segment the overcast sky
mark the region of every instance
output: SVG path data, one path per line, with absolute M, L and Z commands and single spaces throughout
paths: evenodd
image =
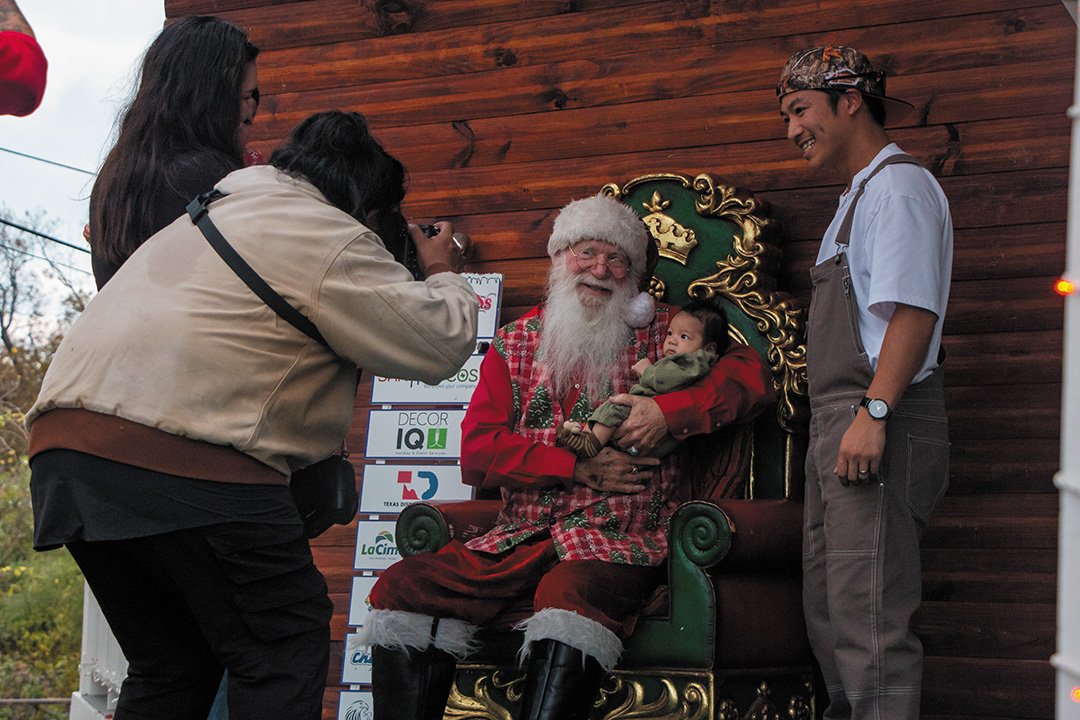
M 45 53 L 49 63 L 46 90 L 41 106 L 25 119 L 0 115 L 0 147 L 94 172 L 109 145 L 117 113 L 130 96 L 135 68 L 150 41 L 160 32 L 165 18 L 162 0 L 17 0 Z M 41 209 L 58 222 L 51 233 L 62 240 L 85 246 L 80 232 L 87 219 L 91 176 L 0 151 L 0 203 L 19 216 L 25 210 Z M 72 261 L 88 272 L 90 262 L 84 253 L 71 252 Z M 79 275 L 90 282 L 89 275 Z

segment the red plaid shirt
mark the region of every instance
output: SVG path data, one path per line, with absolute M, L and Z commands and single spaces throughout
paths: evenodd
M 682 454 L 677 451 L 664 458 L 658 483 L 635 495 L 598 492 L 573 482 L 574 454 L 554 446 L 555 429 L 566 419 L 583 421 L 608 395 L 628 391 L 633 376 L 629 373 L 610 393 L 592 397 L 587 387 L 573 397 L 555 398 L 545 365 L 534 358 L 542 329 L 542 306 L 501 329 L 483 362 L 480 379 L 462 425 L 462 466 L 464 482 L 477 486 L 500 487 L 505 502 L 495 529 L 466 544 L 472 550 L 500 553 L 548 529 L 561 559 L 597 559 L 618 564 L 659 565 L 667 556 L 667 530 L 672 512 L 684 496 L 675 481 Z M 683 437 L 753 418 L 773 397 L 768 370 L 757 353 L 741 345 L 728 351 L 707 378 L 690 389 L 657 397 L 674 436 Z M 636 331 L 624 354 L 626 368 L 645 356 L 654 361 L 660 357 L 671 309 L 661 305 L 651 326 Z

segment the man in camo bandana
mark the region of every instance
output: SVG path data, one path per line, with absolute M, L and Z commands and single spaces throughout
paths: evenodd
M 794 54 L 782 71 L 776 90 L 788 134 L 812 170 L 847 184 L 812 271 L 813 297 L 808 324 L 807 372 L 811 411 L 810 447 L 806 462 L 803 597 L 808 633 L 830 697 L 824 718 L 913 720 L 919 717 L 923 646 L 910 630 L 910 619 L 921 600 L 919 540 L 947 485 L 949 446 L 942 388 L 941 332 L 950 286 L 953 237 L 948 202 L 933 176 L 888 139 L 884 124 L 900 122 L 913 106 L 886 95 L 885 78 L 862 53 L 848 47 L 817 47 Z

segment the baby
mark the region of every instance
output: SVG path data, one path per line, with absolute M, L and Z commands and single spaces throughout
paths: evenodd
M 698 300 L 690 303 L 674 316 L 669 324 L 663 350 L 663 357 L 654 364 L 647 359 L 640 360 L 631 368 L 640 380 L 629 390 L 630 394 L 649 397 L 682 389 L 707 374 L 728 346 L 728 321 L 723 311 L 710 302 Z M 577 422 L 567 421 L 557 431 L 557 446 L 564 446 L 580 457 L 593 458 L 610 439 L 616 429 L 629 415 L 631 407 L 614 403 L 609 400 L 600 405 L 591 416 L 586 427 Z M 672 451 L 679 441 L 669 436 L 649 454 L 661 458 Z

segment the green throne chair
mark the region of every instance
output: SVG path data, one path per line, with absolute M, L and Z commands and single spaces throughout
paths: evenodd
M 604 681 L 592 719 L 722 720 L 787 718 L 809 720 L 816 714 L 811 657 L 801 607 L 801 494 L 808 411 L 805 395 L 804 310 L 776 288 L 775 271 L 781 253 L 770 241 L 771 227 L 763 206 L 706 175 L 657 174 L 603 187 L 602 192 L 623 201 L 642 216 L 661 253 L 650 291 L 659 301 L 681 306 L 693 298 L 709 299 L 725 308 L 733 339 L 756 348 L 771 369 L 778 402 L 755 421 L 749 476 L 738 497 L 715 497 L 691 476 L 692 499 L 676 510 L 670 531 L 667 586 L 638 625 L 616 670 Z M 445 718 L 512 720 L 520 700 L 523 672 L 515 660 L 522 633 L 486 628 L 481 631 L 482 650 L 458 667 Z M 396 537 L 402 556 L 435 550 L 453 538 L 467 540 L 492 528 L 502 501 L 478 500 L 443 504 L 421 503 L 408 506 L 398 518 Z M 708 436 L 695 438 L 694 452 L 708 453 Z

